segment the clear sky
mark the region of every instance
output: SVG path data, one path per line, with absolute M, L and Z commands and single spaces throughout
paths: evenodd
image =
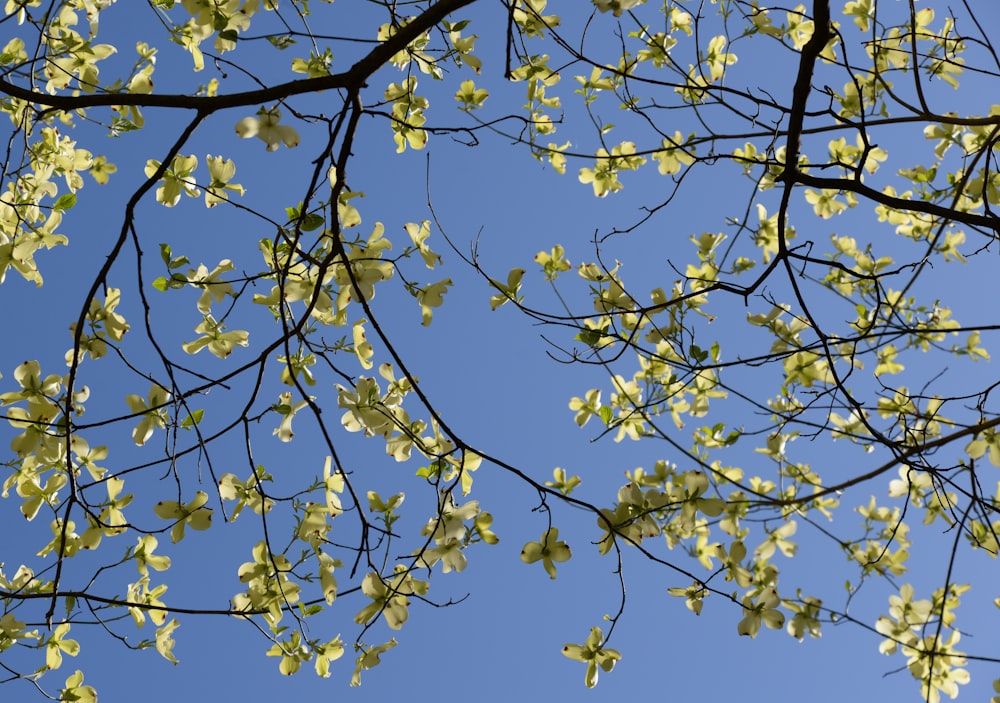
M 53 691 L 75 667 L 83 669 L 104 703 L 335 698 L 363 701 L 399 696 L 431 701 L 454 696 L 477 701 L 651 697 L 674 700 L 916 700 L 918 688 L 900 658 L 878 655 L 880 636 L 851 624 L 824 625 L 823 638 L 799 643 L 783 631 L 764 630 L 755 640 L 737 636 L 738 607 L 711 597 L 698 618 L 665 591 L 691 581 L 625 549 L 626 599 L 612 644 L 624 658 L 593 692 L 583 686 L 584 667 L 561 656 L 563 643 L 582 643 L 591 628 L 619 610 L 622 596 L 613 556 L 599 556 L 594 516 L 554 503 L 552 520 L 574 551 L 555 581 L 517 555 L 548 526 L 536 492 L 497 466 L 485 465 L 476 474 L 472 498 L 493 515 L 499 544 L 468 549 L 469 567 L 461 574 L 432 574 L 430 596 L 444 608 L 414 602 L 405 628 L 393 633 L 380 621 L 367 636 L 367 642 L 400 641 L 356 688 L 348 688 L 354 660 L 349 650 L 324 681 L 308 665 L 292 677 L 281 676 L 267 640 L 250 624 L 225 618 L 178 615 L 176 667 L 154 651 L 133 652 L 96 628 L 73 627 L 83 651 L 41 682 Z M 402 249 L 404 224 L 437 217 L 429 244 L 445 258 L 442 271 L 427 272 L 414 261 L 405 269 L 422 285 L 449 276 L 455 284 L 424 328 L 417 303 L 399 286 L 381 288 L 371 307 L 444 419 L 469 443 L 543 482 L 557 466 L 581 477 L 580 497 L 609 506 L 629 470 L 682 459 L 665 442 L 600 439 L 593 424 L 578 429 L 567 402 L 593 388 L 609 389 L 604 368 L 554 361 L 573 337 L 564 330 L 539 326 L 509 306 L 490 312 L 491 287 L 445 243 L 444 233 L 464 256 L 474 247 L 487 274 L 502 280 L 513 266 L 528 268 L 524 288 L 529 304 L 558 313 L 558 301 L 532 263 L 535 254 L 561 243 L 573 265 L 595 260 L 594 237 L 643 217 L 643 207 L 661 203 L 669 183 L 651 167 L 623 177 L 625 191 L 599 200 L 576 176 L 581 160 L 560 176 L 502 135 L 479 130 L 475 147 L 464 134 L 432 134 L 427 149 L 396 154 L 387 121 L 364 117 L 349 174 L 366 237 L 378 220 Z M 0 292 L 10 335 L 0 349 L 3 391 L 10 390 L 16 364 L 38 358 L 45 373 L 60 373 L 80 301 L 123 223 L 125 202 L 141 179 L 146 160 L 160 157 L 185 126 L 185 114 L 148 108 L 144 131 L 106 139 L 96 127 L 80 126 L 89 149 L 106 154 L 119 170 L 103 188 L 89 179 L 65 225 L 72 243 L 43 254 L 45 285 L 39 289 L 10 272 Z M 177 357 L 199 319 L 193 289 L 157 293 L 147 283 L 162 272 L 159 243 L 210 267 L 228 257 L 244 272 L 260 268 L 259 240 L 274 235 L 262 221 L 225 205 L 209 210 L 193 198 L 165 210 L 149 194 L 135 212 L 151 328 Z M 692 172 L 679 197 L 634 232 L 607 239 L 601 252 L 604 262 L 623 261 L 622 278 L 638 292 L 672 284 L 693 250 L 689 236 L 728 230 L 725 218 L 741 218 L 754 192 L 737 167 L 721 162 Z M 224 525 L 212 475 L 247 473 L 245 449 L 236 433 L 218 443 L 209 458 L 189 454 L 179 464 L 186 498 L 199 486 L 212 494 L 216 526 L 173 545 L 160 533 L 160 551 L 174 559 L 164 600 L 174 607 L 227 608 L 261 523 L 250 511 Z M 234 158 L 246 195 L 235 202 L 279 220 L 302 196 L 326 128 L 296 121 L 303 143 L 268 154 L 259 140 L 238 140 L 232 126 L 255 110 L 243 108 L 214 115 L 181 151 L 204 160 L 209 153 Z M 118 44 L 122 53 L 108 65 L 128 70 L 136 40 L 160 47 L 155 92 L 186 91 L 219 76 L 221 93 L 245 89 L 253 82 L 236 67 L 218 63 L 193 76 L 188 53 L 168 43 L 146 4 L 124 0 L 101 14 L 101 40 Z M 434 494 L 414 474 L 418 461 L 396 464 L 375 440 L 340 432 L 334 439 L 341 460 L 367 490 L 408 493 L 401 531 L 431 517 Z M 798 557 L 782 561 L 782 594 L 799 587 L 843 609 L 845 580 L 855 574 L 840 549 L 817 530 L 800 523 Z M 285 485 L 322 474 L 325 451 L 315 425 L 303 414 L 288 445 L 271 436 L 272 414 L 255 423 L 254 459 Z M 518 111 L 524 86 L 502 81 L 506 14 L 501 3 L 481 3 L 466 11 L 486 66 L 477 82 L 491 91 L 482 120 Z M 989 251 L 966 265 L 936 269 L 922 295 L 945 297 L 963 323 L 991 324 L 995 261 Z M 964 648 L 989 656 L 1000 651 L 1000 611 L 993 607 L 996 561 L 960 550 L 961 579 L 974 583 L 960 614 L 975 627 Z M 87 365 L 88 423 L 125 414 L 124 393 L 146 393 L 135 373 L 112 359 Z M 139 258 L 130 243 L 107 280 L 127 292 L 121 311 L 132 324 L 130 359 L 139 373 L 162 373 L 145 336 L 142 308 L 135 295 Z M 32 555 L 51 518 L 24 523 L 16 496 L 0 503 L 0 560 L 8 577 L 20 563 L 47 564 Z M 770 307 L 757 298 L 747 305 L 721 301 L 699 331 L 721 341 L 726 359 L 748 355 L 771 340 L 749 336 L 744 316 Z M 913 583 L 924 599 L 941 584 L 952 533 L 914 523 L 911 572 L 898 580 Z M 796 441 L 803 459 L 834 478 L 880 462 L 852 447 L 803 437 Z M 776 93 L 790 92 L 793 66 L 773 52 L 753 54 L 748 40 L 731 79 L 742 87 L 758 79 Z M 196 373 L 215 374 L 276 333 L 265 311 L 241 304 L 228 326 L 250 330 L 251 346 L 224 362 L 204 354 L 185 360 Z M 339 0 L 331 7 L 314 7 L 317 20 L 343 22 L 312 28 L 318 34 L 350 34 L 372 17 L 365 37 L 373 37 L 380 16 L 374 3 Z M 866 240 L 871 212 L 820 222 L 802 202 L 793 209 L 799 240 L 827 241 L 834 231 Z M 167 466 L 138 471 L 128 489 L 137 495 L 128 512 L 145 529 L 160 529 L 151 509 L 173 479 Z M 93 428 L 93 436 L 110 447 L 109 470 L 148 461 L 149 452 L 130 445 L 128 422 Z M 366 602 L 358 592 L 345 594 L 309 626 L 354 642 L 354 615 Z M 957 395 L 989 384 L 993 369 L 955 361 L 929 391 Z M 253 378 L 238 377 L 227 394 L 212 391 L 205 426 L 218 427 L 252 393 Z M 280 54 L 260 40 L 240 50 L 260 52 L 253 69 L 262 80 L 289 80 L 293 49 Z M 554 139 L 574 139 L 583 152 L 597 145 L 568 84 L 563 91 L 567 120 Z M 448 104 L 457 84 L 452 75 L 440 85 L 420 75 L 441 126 L 472 124 Z M 888 587 L 873 580 L 850 602 L 850 615 L 868 623 L 887 610 Z M 880 133 L 894 170 L 926 155 L 922 136 Z M 934 88 L 931 99 L 954 100 L 956 112 L 987 113 L 992 95 Z M 965 700 L 987 700 L 998 667 L 969 665 L 973 681 L 961 691 Z M 334 373 L 326 373 L 313 391 L 330 425 L 338 429 Z M 599 16 L 588 30 L 588 50 L 605 51 L 615 43 L 610 18 Z M 764 374 L 749 374 L 735 384 L 753 400 L 765 401 L 777 388 Z M 576 314 L 590 311 L 582 282 L 570 271 L 561 287 Z M 577 3 L 551 1 L 547 11 L 563 15 L 568 34 L 587 20 Z M 136 573 L 127 564 L 99 581 L 107 594 L 122 595 Z M 341 102 L 331 93 L 292 102 L 301 111 L 330 114 Z M 635 118 L 600 103 L 597 120 L 622 122 L 609 144 L 625 138 Z M 846 496 L 838 520 L 862 522 L 848 507 L 887 487 L 883 481 Z M 369 46 L 335 42 L 335 66 L 346 66 Z M 743 407 L 738 414 L 706 418 L 732 427 L 762 424 Z M 663 132 L 695 130 L 692 116 L 667 112 Z M 32 685 L 17 681 L 4 688 L 4 700 L 32 700 Z M 80 578 L 109 557 L 83 554 L 69 573 Z M 154 635 L 150 624 L 137 631 L 127 620 L 114 626 L 132 643 Z M 260 413 L 285 388 L 269 377 L 255 409 Z M 983 26 L 996 26 L 1000 16 L 992 3 L 973 3 Z M 29 669 L 40 661 L 38 652 L 11 652 L 9 665 Z M 399 73 L 389 68 L 376 75 L 368 96 L 377 96 Z M 760 463 L 749 446 L 732 455 L 732 462 Z M 821 312 L 834 320 L 847 316 L 833 299 Z M 909 383 L 931 379 L 937 371 L 917 366 Z M 0 44 L 19 31 L 10 21 L 0 25 Z M 668 553 L 689 569 L 701 568 L 678 551 Z M 378 361 L 386 353 L 369 327 Z M 0 446 L 15 434 L 3 427 Z

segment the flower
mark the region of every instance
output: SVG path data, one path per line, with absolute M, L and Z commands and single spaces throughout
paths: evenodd
M 185 526 L 189 525 L 193 529 L 201 531 L 207 530 L 211 525 L 212 509 L 205 506 L 208 501 L 208 495 L 203 491 L 197 491 L 193 500 L 186 504 L 175 501 L 161 501 L 154 506 L 154 513 L 162 519 L 175 521 L 170 533 L 172 542 L 177 543 L 183 539 L 185 532 Z
M 63 653 L 74 657 L 78 654 L 80 649 L 79 645 L 75 640 L 67 639 L 66 635 L 69 631 L 71 627 L 70 623 L 64 622 L 57 626 L 51 636 L 46 643 L 46 668 L 50 670 L 58 669 L 61 666 Z
M 366 624 L 380 613 L 384 616 L 387 625 L 394 630 L 400 630 L 408 618 L 409 595 L 425 595 L 429 587 L 428 582 L 415 579 L 404 566 L 398 565 L 394 568 L 392 577 L 386 579 L 375 572 L 369 572 L 362 581 L 361 591 L 372 601 L 355 615 L 354 621 L 358 624 Z
M 356 666 L 349 686 L 356 687 L 361 685 L 361 672 L 372 668 L 380 663 L 380 655 L 397 645 L 397 641 L 393 638 L 388 642 L 372 647 L 367 647 L 363 645 L 356 645 L 356 649 L 361 652 L 356 659 Z
M 167 207 L 173 207 L 179 202 L 182 192 L 189 197 L 198 197 L 200 191 L 195 185 L 191 177 L 192 172 L 197 168 L 198 160 L 195 155 L 186 156 L 176 155 L 172 161 L 170 167 L 166 169 L 161 177 L 162 184 L 158 188 L 156 192 L 156 200 Z M 161 166 L 161 162 L 150 159 L 146 164 L 144 171 L 147 178 L 151 178 Z
M 245 191 L 242 185 L 228 182 L 234 177 L 236 169 L 235 164 L 231 159 L 224 159 L 221 155 L 217 156 L 206 155 L 206 159 L 211 179 L 210 185 L 205 188 L 205 196 L 206 206 L 210 208 L 221 202 L 228 201 L 227 190 L 244 195 Z
M 553 562 L 565 562 L 572 556 L 571 551 L 566 543 L 558 540 L 558 529 L 553 527 L 546 530 L 539 542 L 530 542 L 525 545 L 520 556 L 521 560 L 529 564 L 542 560 L 544 568 L 552 579 L 556 579 L 556 568 Z
M 267 151 L 276 151 L 282 143 L 288 148 L 292 148 L 298 145 L 300 140 L 298 133 L 293 127 L 279 124 L 281 117 L 280 110 L 276 107 L 269 109 L 262 107 L 257 113 L 258 117 L 247 117 L 239 121 L 235 127 L 238 136 L 242 138 L 250 138 L 257 136 L 267 144 Z
M 193 341 L 183 343 L 182 347 L 185 352 L 194 355 L 206 347 L 214 355 L 221 359 L 226 358 L 233 350 L 234 346 L 248 347 L 248 332 L 241 330 L 227 331 L 224 324 L 216 321 L 212 315 L 205 315 L 203 321 L 195 328 L 195 332 L 202 335 Z
M 756 602 L 749 596 L 743 598 L 742 602 L 744 615 L 738 625 L 738 633 L 742 636 L 756 637 L 760 630 L 762 623 L 772 629 L 778 629 L 784 626 L 784 615 L 777 609 L 782 602 L 775 588 L 768 588 L 758 597 Z
M 144 535 L 137 538 L 138 543 L 131 553 L 136 562 L 137 569 L 142 576 L 148 576 L 148 568 L 152 568 L 158 571 L 163 571 L 170 568 L 171 562 L 169 557 L 161 555 L 156 555 L 153 553 L 158 545 L 158 541 L 156 537 L 152 535 Z
M 585 676 L 585 683 L 588 688 L 592 688 L 598 683 L 598 666 L 606 672 L 612 671 L 617 661 L 621 659 L 620 653 L 616 650 L 603 648 L 603 633 L 600 627 L 593 627 L 590 634 L 583 645 L 566 644 L 561 652 L 570 659 L 587 663 L 587 668 Z
M 171 399 L 171 394 L 161 386 L 154 383 L 151 387 L 147 400 L 136 394 L 126 395 L 126 402 L 133 414 L 143 417 L 134 429 L 132 435 L 133 440 L 137 446 L 143 446 L 153 434 L 155 428 L 166 428 L 170 418 L 165 406 Z
M 84 676 L 80 670 L 76 670 L 74 674 L 67 678 L 65 683 L 66 688 L 61 691 L 60 700 L 65 701 L 77 701 L 80 703 L 96 703 L 97 699 L 97 694 L 94 688 L 88 685 L 83 685 Z

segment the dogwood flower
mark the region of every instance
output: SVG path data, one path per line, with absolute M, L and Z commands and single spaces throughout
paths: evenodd
M 751 596 L 744 597 L 742 601 L 744 616 L 738 624 L 738 635 L 755 638 L 760 631 L 762 623 L 772 629 L 779 629 L 783 627 L 785 620 L 784 615 L 777 608 L 781 605 L 781 600 L 775 588 L 769 588 L 760 594 L 755 603 Z
M 80 648 L 77 641 L 65 638 L 71 627 L 70 623 L 64 622 L 56 627 L 53 633 L 46 643 L 46 669 L 53 670 L 61 666 L 63 653 L 75 657 L 79 652 Z
M 154 513 L 162 519 L 175 521 L 170 533 L 172 542 L 177 543 L 183 539 L 185 532 L 185 526 L 189 525 L 193 529 L 201 531 L 209 529 L 213 512 L 211 508 L 205 507 L 209 496 L 203 491 L 197 491 L 193 500 L 186 504 L 175 501 L 161 501 L 154 506 Z
M 329 667 L 330 663 L 340 658 L 345 652 L 343 644 L 339 636 L 322 645 L 314 646 L 316 653 L 315 661 L 314 665 L 317 675 L 322 678 L 329 678 Z
M 156 190 L 156 200 L 167 207 L 173 207 L 179 202 L 182 193 L 190 197 L 196 197 L 200 196 L 200 191 L 195 185 L 190 174 L 197 168 L 198 160 L 195 155 L 185 156 L 177 155 L 163 174 L 161 178 L 162 184 Z M 146 164 L 144 171 L 147 178 L 152 177 L 161 166 L 160 161 L 149 159 Z
M 157 555 L 153 553 L 158 545 L 158 541 L 156 537 L 152 535 L 145 535 L 137 538 L 137 545 L 132 552 L 132 557 L 136 562 L 138 572 L 143 576 L 148 576 L 148 567 L 158 571 L 163 571 L 170 568 L 171 562 L 169 556 Z
M 97 703 L 97 694 L 94 688 L 88 685 L 83 685 L 84 675 L 80 670 L 76 670 L 74 674 L 67 678 L 65 683 L 66 687 L 60 691 L 60 700 L 65 701 L 77 701 L 80 703 Z
M 585 677 L 585 683 L 588 688 L 593 688 L 598 682 L 598 667 L 606 672 L 612 671 L 617 661 L 621 659 L 620 653 L 616 650 L 603 648 L 603 633 L 600 627 L 593 627 L 590 634 L 583 645 L 566 644 L 561 652 L 568 658 L 576 661 L 585 662 L 587 666 Z
M 245 190 L 241 184 L 229 182 L 235 175 L 236 168 L 234 161 L 230 159 L 224 159 L 221 155 L 217 156 L 206 155 L 206 160 L 212 182 L 205 189 L 205 197 L 206 207 L 212 208 L 219 203 L 228 201 L 227 191 L 232 191 L 244 196 Z
M 569 546 L 564 542 L 558 540 L 558 529 L 553 527 L 546 530 L 539 542 L 528 542 L 524 547 L 520 556 L 521 560 L 529 564 L 542 560 L 545 569 L 551 579 L 556 579 L 556 568 L 554 562 L 566 562 L 572 555 Z
M 397 645 L 397 641 L 393 638 L 388 642 L 372 647 L 368 647 L 361 645 L 355 645 L 356 650 L 360 652 L 356 659 L 356 666 L 350 682 L 350 687 L 356 687 L 361 685 L 361 672 L 372 668 L 380 663 L 380 655 Z
M 171 395 L 166 389 L 154 383 L 149 391 L 147 400 L 136 394 L 126 395 L 126 402 L 133 413 L 142 417 L 139 423 L 133 430 L 132 437 L 137 446 L 143 446 L 152 435 L 155 428 L 165 428 L 170 420 L 169 414 L 164 406 L 170 401 Z
M 257 136 L 267 144 L 267 151 L 276 151 L 282 143 L 288 148 L 292 148 L 298 145 L 300 140 L 298 133 L 293 127 L 279 124 L 281 117 L 280 110 L 276 107 L 269 109 L 262 107 L 257 111 L 257 117 L 245 117 L 236 124 L 235 129 L 240 138 L 250 138 Z
M 372 601 L 354 616 L 354 621 L 358 624 L 365 624 L 381 613 L 384 617 L 387 625 L 394 630 L 400 630 L 408 618 L 409 595 L 426 595 L 430 583 L 413 578 L 405 566 L 398 565 L 394 568 L 392 577 L 384 578 L 375 572 L 369 572 L 362 581 L 361 591 Z
M 225 324 L 216 321 L 212 315 L 205 315 L 203 321 L 195 328 L 195 332 L 203 335 L 193 341 L 182 343 L 182 349 L 189 354 L 196 354 L 206 347 L 214 355 L 221 359 L 226 358 L 233 350 L 234 346 L 248 347 L 248 332 L 241 330 L 226 331 Z

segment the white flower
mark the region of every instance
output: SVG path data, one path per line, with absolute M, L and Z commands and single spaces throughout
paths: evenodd
M 297 146 L 300 140 L 298 133 L 293 127 L 279 124 L 281 118 L 281 114 L 278 108 L 267 109 L 262 107 L 257 113 L 257 117 L 247 117 L 239 121 L 235 127 L 238 136 L 242 138 L 250 138 L 257 136 L 267 144 L 267 151 L 276 151 L 282 142 L 289 148 Z

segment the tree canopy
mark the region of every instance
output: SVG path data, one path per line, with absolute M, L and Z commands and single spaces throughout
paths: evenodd
M 1000 606 L 994 563 L 1000 544 L 1000 422 L 987 350 L 999 326 L 992 302 L 1000 207 L 1000 58 L 990 38 L 1000 14 L 986 3 L 855 0 L 772 6 L 760 0 L 492 0 L 7 0 L 0 24 L 0 108 L 6 125 L 0 204 L 0 293 L 9 311 L 0 360 L 3 430 L 0 680 L 19 692 L 62 701 L 97 701 L 98 688 L 72 660 L 86 647 L 149 649 L 176 665 L 185 621 L 217 617 L 237 621 L 282 674 L 344 672 L 354 686 L 387 656 L 406 657 L 404 634 L 413 611 L 463 607 L 463 576 L 513 534 L 508 578 L 525 599 L 578 560 L 591 560 L 617 590 L 598 623 L 583 617 L 562 650 L 592 687 L 630 653 L 616 627 L 655 606 L 692 621 L 711 609 L 730 623 L 723 637 L 814 639 L 856 630 L 871 647 L 857 656 L 889 655 L 913 699 L 955 698 L 973 675 L 994 680 L 1000 653 L 986 631 Z M 491 324 L 535 341 L 535 359 L 506 358 L 504 366 L 545 365 L 517 390 L 518 404 L 499 406 L 504 376 L 488 359 Z M 634 565 L 662 586 L 656 605 L 628 597 Z M 557 392 L 571 378 L 561 417 L 535 413 L 538 398 Z M 492 207 L 518 214 L 518 236 L 490 231 Z M 542 449 L 575 421 L 576 448 Z M 513 485 L 531 497 L 519 508 L 496 485 Z M 537 224 L 555 212 L 559 231 Z M 602 467 L 584 465 L 600 446 Z

